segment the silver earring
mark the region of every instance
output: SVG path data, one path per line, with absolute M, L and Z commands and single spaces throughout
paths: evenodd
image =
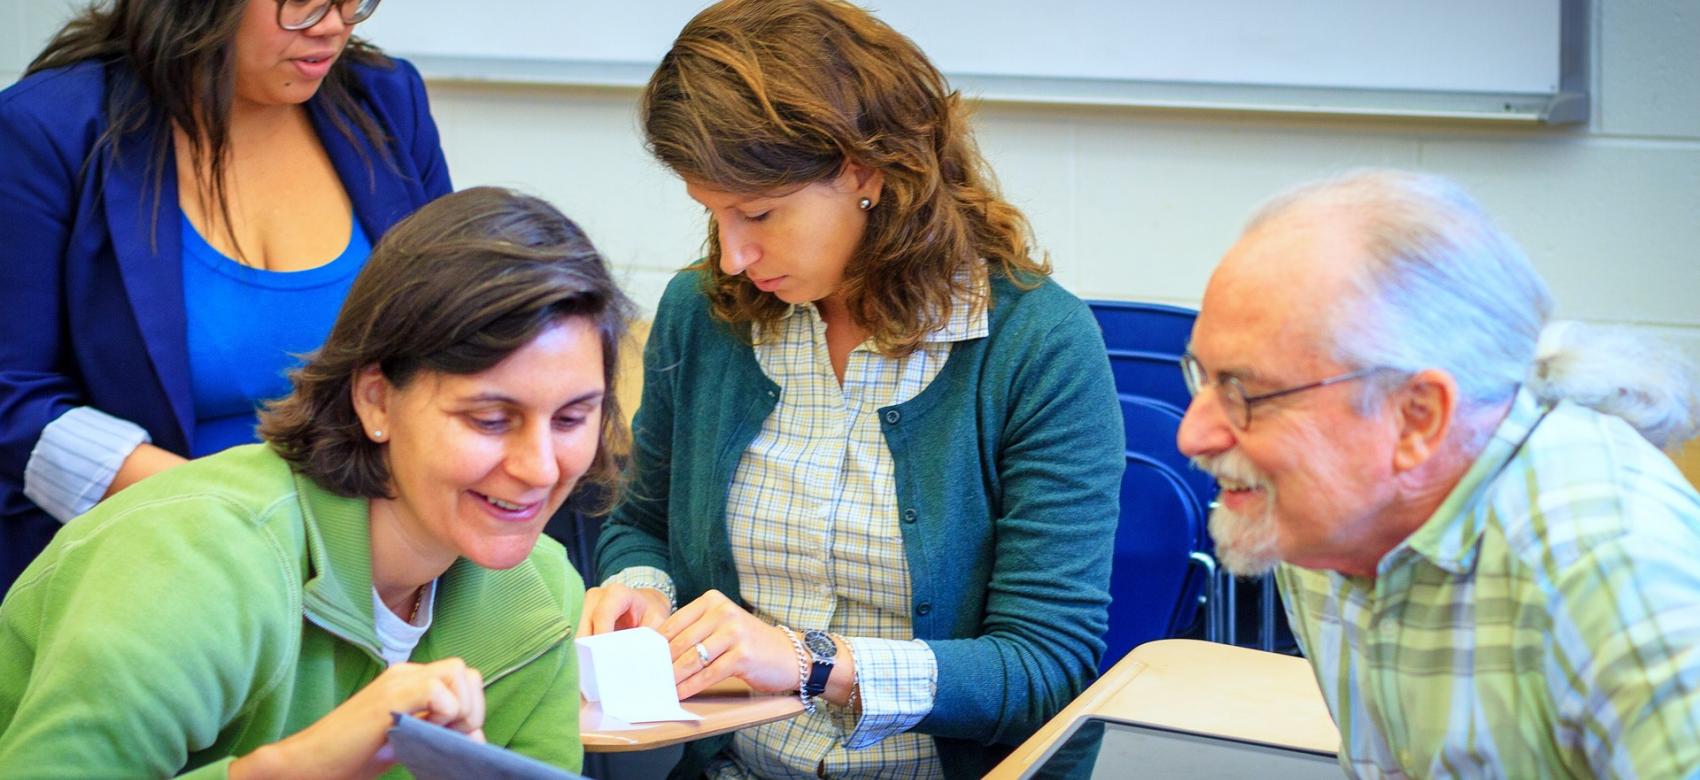
M 869 197 L 864 197 L 859 200 L 858 205 L 862 211 L 870 211 L 874 204 L 873 202 Z
M 374 441 L 381 442 L 383 438 L 383 431 L 375 429 L 372 432 L 372 437 Z

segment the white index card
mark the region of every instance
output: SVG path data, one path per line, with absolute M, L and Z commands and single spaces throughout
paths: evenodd
M 593 636 L 578 638 L 575 642 L 579 664 L 581 692 L 587 700 L 600 702 L 602 711 L 615 718 L 630 723 L 701 719 L 680 706 L 673 677 L 672 662 L 666 640 L 652 628 L 640 627 Z

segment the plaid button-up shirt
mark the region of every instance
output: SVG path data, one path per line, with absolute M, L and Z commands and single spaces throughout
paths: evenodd
M 1416 533 L 1384 557 L 1373 580 L 1283 565 L 1277 575 L 1295 634 L 1311 662 L 1342 736 L 1341 765 L 1354 775 L 1377 777 L 1678 777 L 1700 772 L 1700 498 L 1665 456 L 1620 420 L 1565 403 L 1546 413 L 1523 391 L 1481 455 L 1433 516 Z

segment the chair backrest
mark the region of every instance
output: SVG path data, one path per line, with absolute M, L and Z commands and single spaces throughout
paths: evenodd
M 1181 307 L 1135 302 L 1091 301 L 1087 302 L 1102 330 L 1123 417 L 1126 458 L 1111 587 L 1112 597 L 1105 669 L 1142 642 L 1176 635 L 1187 627 L 1197 613 L 1198 595 L 1207 586 L 1208 574 L 1193 564 L 1192 554 L 1212 549 L 1205 526 L 1206 509 L 1215 492 L 1214 480 L 1194 469 L 1176 447 L 1175 438 L 1190 398 L 1178 363 L 1188 344 L 1196 312 Z
M 1160 304 L 1117 301 L 1089 301 L 1088 305 L 1103 333 L 1115 383 L 1118 393 L 1146 397 L 1163 401 L 1184 410 L 1190 399 L 1178 363 L 1188 344 L 1196 312 L 1185 308 Z
M 1195 310 L 1162 304 L 1120 301 L 1087 301 L 1088 305 L 1105 334 L 1106 346 L 1111 350 L 1129 350 L 1173 354 L 1177 359 L 1186 349 L 1196 315 Z
M 1204 582 L 1190 559 L 1200 532 L 1202 514 L 1187 487 L 1170 466 L 1140 453 L 1128 451 L 1121 489 L 1121 513 L 1116 533 L 1110 586 L 1111 598 L 1103 669 L 1107 669 L 1141 643 L 1168 637 L 1185 628 L 1197 611 L 1197 595 Z
M 1117 393 L 1156 399 L 1183 411 L 1191 400 L 1179 364 L 1179 355 L 1147 351 L 1109 349 L 1108 356 Z
M 1123 422 L 1126 451 L 1139 454 L 1165 465 L 1189 492 L 1187 497 L 1200 517 L 1204 516 L 1217 488 L 1214 479 L 1204 472 L 1192 467 L 1189 459 L 1178 450 L 1176 436 L 1184 411 L 1162 401 L 1133 395 L 1121 394 L 1119 398 Z M 1209 550 L 1209 541 L 1201 526 L 1197 549 Z

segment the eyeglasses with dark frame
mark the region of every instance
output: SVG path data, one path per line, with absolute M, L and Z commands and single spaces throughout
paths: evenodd
M 278 0 L 277 23 L 283 30 L 296 31 L 309 29 L 319 23 L 328 13 L 334 4 L 345 25 L 352 26 L 364 21 L 375 12 L 381 0 L 303 0 Z
M 1225 376 L 1217 378 L 1215 385 L 1225 413 L 1231 423 L 1240 431 L 1249 430 L 1251 408 L 1254 404 L 1305 391 L 1362 378 L 1387 369 L 1383 367 L 1368 367 L 1355 370 L 1310 383 L 1256 395 L 1248 395 L 1238 378 L 1233 376 Z M 1188 391 L 1195 398 L 1206 385 L 1210 384 L 1208 373 L 1196 356 L 1187 351 L 1180 359 L 1180 364 Z

